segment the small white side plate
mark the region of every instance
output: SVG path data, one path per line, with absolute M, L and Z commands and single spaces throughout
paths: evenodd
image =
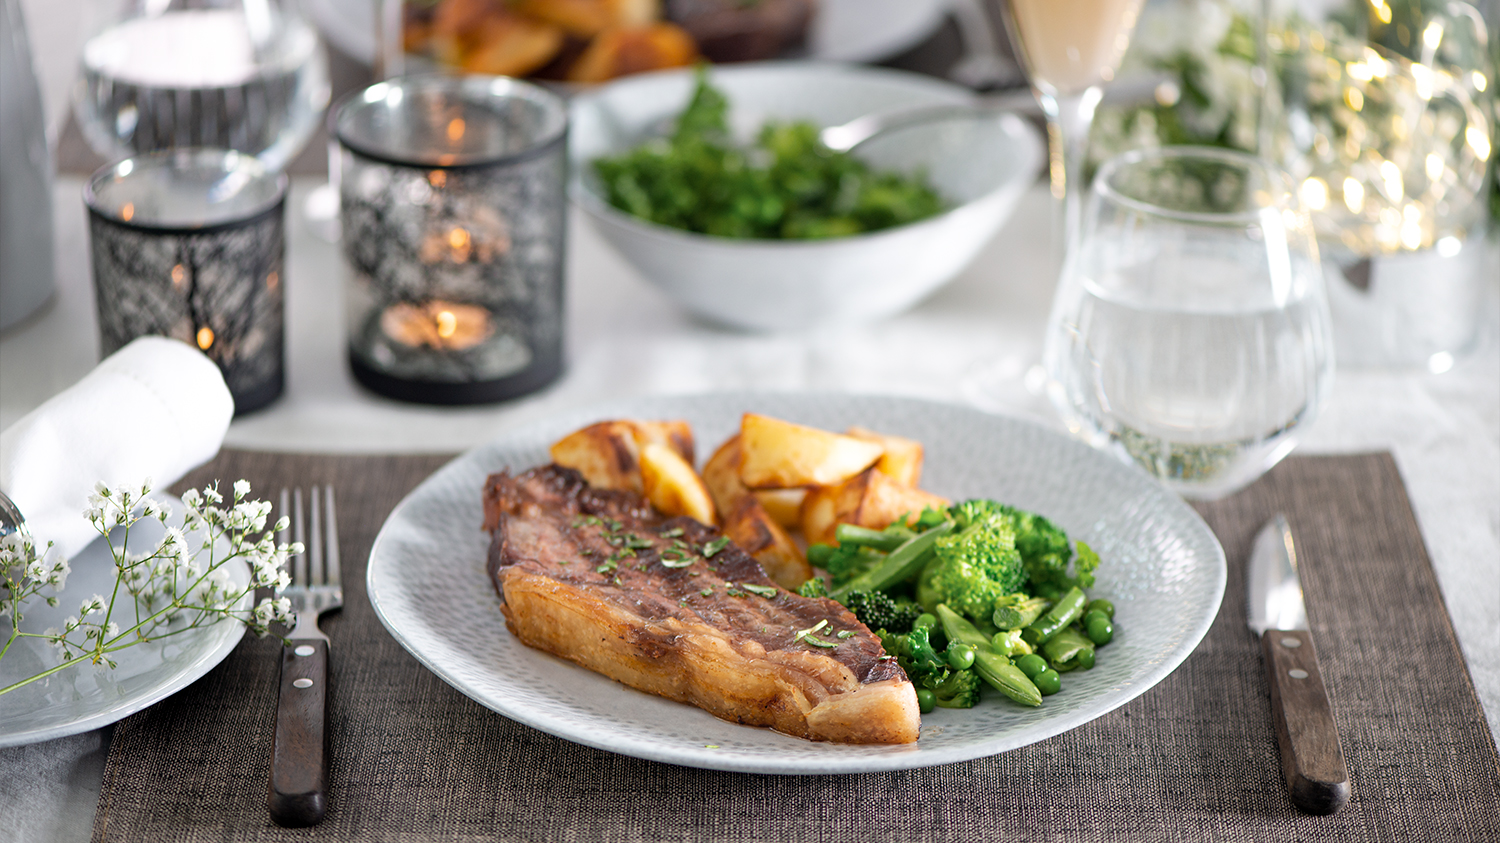
M 221 621 L 213 625 L 165 639 L 134 645 L 113 654 L 118 666 L 112 669 L 82 663 L 0 696 L 0 747 L 18 746 L 85 732 L 116 722 L 187 687 L 224 659 L 243 637 L 245 627 L 237 621 Z M 63 618 L 77 615 L 80 603 L 97 593 L 108 599 L 115 585 L 115 569 L 107 544 L 100 537 L 75 556 L 58 607 L 48 607 L 42 599 L 33 598 L 24 610 L 23 631 L 36 632 L 63 625 Z M 58 652 L 42 639 L 24 638 L 16 641 L 0 662 L 0 688 L 58 664 Z M 159 544 L 163 530 L 158 522 L 143 519 L 132 532 L 127 549 L 144 553 Z M 226 567 L 234 584 L 241 586 L 249 581 L 249 568 L 242 559 L 232 559 Z M 180 526 L 185 507 L 180 499 L 166 495 L 152 495 L 172 508 L 174 522 Z M 198 534 L 189 534 L 193 547 L 202 542 Z M 4 636 L 9 634 L 10 618 L 3 619 Z M 240 606 L 248 607 L 254 595 L 246 595 Z M 127 594 L 119 605 L 129 606 Z

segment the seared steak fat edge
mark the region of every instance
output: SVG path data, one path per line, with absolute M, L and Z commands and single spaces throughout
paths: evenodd
M 639 493 L 591 489 L 576 471 L 550 464 L 513 476 L 505 472 L 488 477 L 484 491 L 485 527 L 492 535 L 487 568 L 498 592 L 509 630 L 527 645 L 557 655 L 637 689 L 697 706 L 731 722 L 765 726 L 797 737 L 846 743 L 911 743 L 918 739 L 919 711 L 913 686 L 895 660 L 884 653 L 880 640 L 850 612 L 831 600 L 805 598 L 778 587 L 752 558 L 713 529 L 688 518 L 663 518 Z

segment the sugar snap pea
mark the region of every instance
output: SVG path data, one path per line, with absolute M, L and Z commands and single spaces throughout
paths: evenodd
M 939 604 L 936 609 L 944 630 L 951 641 L 967 644 L 975 648 L 975 669 L 984 680 L 1013 700 L 1024 705 L 1037 706 L 1041 704 L 1041 693 L 1033 682 L 1005 656 L 998 653 L 989 647 L 989 638 L 975 626 L 945 605 Z
M 1042 646 L 1042 652 L 1055 668 L 1063 669 L 1080 668 L 1087 669 L 1093 666 L 1094 644 L 1074 627 L 1069 626 L 1064 628 Z M 1081 655 L 1085 650 L 1089 655 L 1085 657 Z
M 1024 636 L 1033 646 L 1046 643 L 1080 617 L 1087 599 L 1082 590 L 1075 586 L 1063 595 L 1046 614 L 1026 628 L 1030 634 Z

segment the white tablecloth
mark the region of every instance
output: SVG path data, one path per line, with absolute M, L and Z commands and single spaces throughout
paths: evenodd
M 467 449 L 514 425 L 558 411 L 619 396 L 749 389 L 878 392 L 965 403 L 1057 424 L 1047 403 L 1027 389 L 1027 373 L 1037 360 L 1057 267 L 1049 253 L 1050 199 L 1040 188 L 1027 195 L 1014 217 L 968 271 L 911 312 L 879 325 L 796 335 L 754 335 L 727 331 L 689 317 L 626 266 L 576 213 L 571 222 L 568 273 L 568 371 L 557 385 L 534 397 L 499 406 L 455 409 L 406 405 L 374 397 L 355 386 L 345 369 L 340 266 L 337 248 L 313 237 L 301 223 L 301 201 L 313 182 L 294 183 L 288 224 L 288 391 L 273 407 L 233 422 L 226 445 L 246 448 L 335 452 L 440 452 Z M 1302 452 L 1393 451 L 1402 472 L 1492 732 L 1500 732 L 1500 352 L 1500 273 L 1492 271 L 1482 346 L 1447 372 L 1339 371 L 1331 401 L 1307 434 Z M 80 180 L 64 178 L 56 188 L 60 294 L 48 311 L 0 339 L 0 429 L 85 374 L 98 358 Z M 81 767 L 63 772 L 52 813 L 76 812 L 80 793 L 98 787 L 97 759 L 80 743 Z M 88 818 L 58 827 L 58 837 L 72 839 Z M 0 781 L 15 773 L 13 756 L 0 756 Z M 0 839 L 13 812 L 0 800 Z

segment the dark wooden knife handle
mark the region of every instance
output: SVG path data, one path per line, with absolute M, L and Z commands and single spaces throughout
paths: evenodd
M 1306 630 L 1272 630 L 1263 633 L 1262 640 L 1283 775 L 1292 803 L 1299 809 L 1310 814 L 1323 815 L 1334 813 L 1347 803 L 1350 795 L 1350 783 L 1328 694 L 1320 673 L 1312 638 Z
M 307 827 L 322 821 L 326 807 L 326 719 L 328 642 L 320 639 L 293 639 L 284 645 L 281 662 L 280 684 L 275 726 L 268 799 L 269 816 L 279 825 L 287 827 Z

